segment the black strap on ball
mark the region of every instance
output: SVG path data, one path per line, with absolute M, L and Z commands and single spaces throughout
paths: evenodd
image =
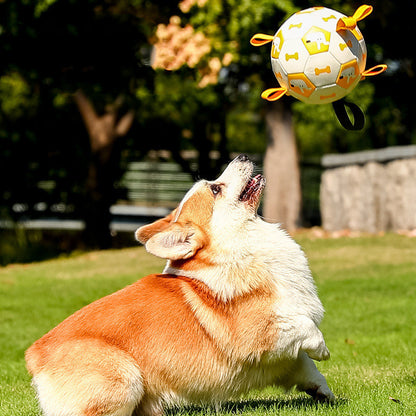
M 365 122 L 365 118 L 364 114 L 360 108 L 356 104 L 348 102 L 342 99 L 332 103 L 333 108 L 338 119 L 340 123 L 345 129 L 350 130 L 361 130 L 364 126 Z M 352 116 L 352 121 L 347 112 L 347 106 L 351 112 Z

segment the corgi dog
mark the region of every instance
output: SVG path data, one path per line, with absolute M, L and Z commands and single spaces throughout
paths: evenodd
M 163 273 L 150 275 L 119 291 L 96 301 L 76 312 L 33 344 L 26 352 L 26 360 L 41 407 L 46 416 L 161 416 L 165 408 L 190 403 L 208 403 L 216 405 L 231 398 L 236 398 L 253 388 L 275 385 L 289 389 L 294 386 L 319 400 L 333 400 L 334 396 L 312 360 L 327 360 L 330 355 L 318 326 L 323 316 L 323 311 L 306 258 L 300 247 L 278 225 L 265 222 L 256 214 L 265 181 L 262 175 L 253 176 L 253 163 L 243 154 L 232 161 L 216 181 L 197 181 L 171 215 L 136 230 L 136 239 L 145 245 L 148 252 L 168 260 Z

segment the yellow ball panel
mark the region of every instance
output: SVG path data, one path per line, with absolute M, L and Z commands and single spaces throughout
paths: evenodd
M 340 71 L 336 81 L 336 84 L 343 88 L 348 92 L 352 90 L 357 84 L 360 80 L 361 76 L 357 62 L 354 60 L 347 63 L 341 65 Z
M 331 86 L 320 87 L 315 90 L 311 95 L 306 102 L 313 104 L 326 104 L 338 100 L 342 98 L 346 95 L 348 91 L 344 89 L 337 85 L 329 85 Z
M 289 87 L 289 94 L 303 101 L 309 98 L 311 94 L 315 91 L 316 88 L 312 82 L 308 79 L 306 75 L 302 73 L 288 75 Z
M 321 53 L 328 52 L 331 38 L 331 33 L 326 30 L 316 26 L 312 26 L 306 33 L 302 38 L 302 41 L 308 51 L 310 55 Z

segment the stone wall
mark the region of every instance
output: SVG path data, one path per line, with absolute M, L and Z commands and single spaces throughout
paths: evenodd
M 322 163 L 325 169 L 321 179 L 320 198 L 322 225 L 325 230 L 332 231 L 347 229 L 355 231 L 375 232 L 391 230 L 411 230 L 416 229 L 416 146 L 403 146 L 363 152 L 352 153 L 345 155 L 328 155 L 323 158 Z

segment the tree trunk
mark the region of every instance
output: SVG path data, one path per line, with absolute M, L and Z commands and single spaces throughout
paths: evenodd
M 300 174 L 295 136 L 293 127 L 291 111 L 279 102 L 269 103 L 266 115 L 266 122 L 269 140 L 264 161 L 264 171 L 267 183 L 264 200 L 263 215 L 267 221 L 281 223 L 283 227 L 289 231 L 296 229 L 299 224 L 300 218 L 301 197 Z
M 119 98 L 111 105 L 107 107 L 104 115 L 98 116 L 91 102 L 80 89 L 74 94 L 74 98 L 85 124 L 90 140 L 91 154 L 85 186 L 85 193 L 83 215 L 85 223 L 84 242 L 88 247 L 101 248 L 109 248 L 111 244 L 110 223 L 111 218 L 110 209 L 115 200 L 113 185 L 115 179 L 114 175 L 120 159 L 120 154 L 114 151 L 117 139 L 125 135 L 132 125 L 134 115 L 131 110 L 118 120 L 117 114 L 123 99 Z

